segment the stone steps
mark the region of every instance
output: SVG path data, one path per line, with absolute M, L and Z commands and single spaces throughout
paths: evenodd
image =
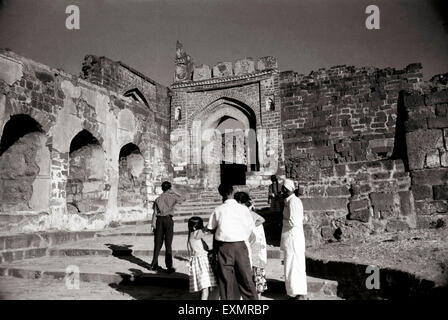
M 88 282 L 99 281 L 111 284 L 154 285 L 160 285 L 188 290 L 188 262 L 182 258 L 175 258 L 176 273 L 171 274 L 147 270 L 149 258 L 144 256 L 132 255 L 123 255 L 121 256 L 69 256 L 54 256 L 31 259 L 0 265 L 0 275 L 29 279 L 47 278 L 65 280 L 67 266 L 76 266 L 80 272 L 80 280 Z M 311 296 L 320 299 L 337 299 L 337 282 L 329 280 L 308 277 L 308 290 Z M 268 284 L 268 293 L 285 294 L 284 281 L 282 274 L 281 260 L 273 260 L 266 268 Z M 163 260 L 163 256 L 159 258 Z

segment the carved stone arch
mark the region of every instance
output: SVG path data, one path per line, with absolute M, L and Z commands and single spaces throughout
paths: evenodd
M 228 97 L 223 97 L 216 99 L 207 105 L 203 108 L 192 114 L 188 123 L 188 128 L 191 129 L 192 123 L 195 120 L 200 120 L 207 119 L 207 117 L 215 112 L 217 108 L 221 108 L 223 104 L 224 105 L 229 106 L 238 110 L 243 114 L 249 119 L 249 124 L 250 128 L 255 129 L 257 126 L 257 119 L 256 114 L 253 109 L 246 104 L 238 100 L 233 99 Z

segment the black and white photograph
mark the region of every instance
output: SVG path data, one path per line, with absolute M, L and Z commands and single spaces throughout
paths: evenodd
M 233 314 L 265 316 L 274 300 L 285 300 L 297 310 L 314 300 L 337 304 L 350 300 L 446 300 L 448 296 L 448 0 L 15 0 L 0 0 L 0 300 L 144 300 L 183 301 L 167 310 L 187 320 L 189 315 L 230 320 Z M 224 308 L 193 307 L 199 300 L 213 300 Z

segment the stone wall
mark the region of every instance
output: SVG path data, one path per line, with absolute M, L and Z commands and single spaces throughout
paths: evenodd
M 405 127 L 409 168 L 412 180 L 412 190 L 414 195 L 418 226 L 424 228 L 437 228 L 446 226 L 448 222 L 448 146 L 447 142 L 448 132 L 448 91 L 446 83 L 433 79 L 423 92 L 411 91 L 403 94 L 404 110 L 403 119 Z
M 20 146 L 24 140 L 15 140 L 0 157 L 1 195 L 8 198 L 4 203 L 19 202 L 5 191 L 13 179 L 26 176 L 30 183 L 22 184 L 21 206 L 2 206 L 0 216 L 1 221 L 14 221 L 13 231 L 33 231 L 55 229 L 77 230 L 101 228 L 113 221 L 138 220 L 147 218 L 151 213 L 151 202 L 156 196 L 155 190 L 162 180 L 170 177 L 169 155 L 169 118 L 170 110 L 168 89 L 119 62 L 114 62 L 106 58 L 87 56 L 81 78 L 71 75 L 17 55 L 10 51 L 0 51 L 0 133 L 5 134 L 4 129 L 15 115 L 23 115 L 38 123 L 43 141 L 34 161 Z M 142 205 L 128 209 L 118 205 L 119 155 L 122 147 L 130 143 L 137 145 L 143 157 L 143 186 L 139 189 L 143 194 Z M 76 156 L 70 149 L 74 138 L 82 131 L 89 132 L 97 142 L 97 149 L 92 153 L 103 155 L 101 161 L 93 157 Z M 78 208 L 67 209 L 67 202 L 73 202 L 73 192 L 79 192 L 75 182 L 79 176 L 83 176 L 81 202 L 77 198 Z M 25 175 L 5 178 L 12 165 L 5 164 L 15 159 L 19 168 L 25 159 L 27 169 L 16 168 Z M 101 177 L 94 178 L 86 169 L 89 165 L 97 173 L 102 172 Z M 31 170 L 37 164 L 39 168 Z
M 416 227 L 416 223 L 413 196 L 410 190 L 410 178 L 406 168 L 406 151 L 404 139 L 404 130 L 397 122 L 399 95 L 402 90 L 421 90 L 422 83 L 421 64 L 411 64 L 403 70 L 367 68 L 357 68 L 339 65 L 328 70 L 321 69 L 306 76 L 290 72 L 281 72 L 280 79 L 282 121 L 285 155 L 286 176 L 298 181 L 308 219 L 306 227 L 308 242 L 334 241 L 343 238 L 359 238 L 368 233 L 399 230 Z

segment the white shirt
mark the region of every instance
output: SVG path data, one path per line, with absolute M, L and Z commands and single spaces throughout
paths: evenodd
M 286 200 L 283 215 L 283 225 L 285 229 L 289 229 L 295 227 L 303 227 L 303 218 L 304 220 L 303 211 L 303 206 L 301 200 L 292 193 Z
M 300 248 L 305 249 L 305 240 L 303 228 L 304 217 L 302 201 L 297 197 L 293 194 L 287 198 L 285 202 L 285 206 L 283 212 L 283 223 L 281 239 L 280 248 L 283 250 L 289 250 L 293 245 Z
M 235 199 L 228 199 L 221 205 L 216 208 L 210 217 L 207 227 L 210 231 L 216 229 L 215 240 L 226 242 L 249 241 L 248 240 L 255 226 L 249 209 L 244 205 L 239 204 Z

